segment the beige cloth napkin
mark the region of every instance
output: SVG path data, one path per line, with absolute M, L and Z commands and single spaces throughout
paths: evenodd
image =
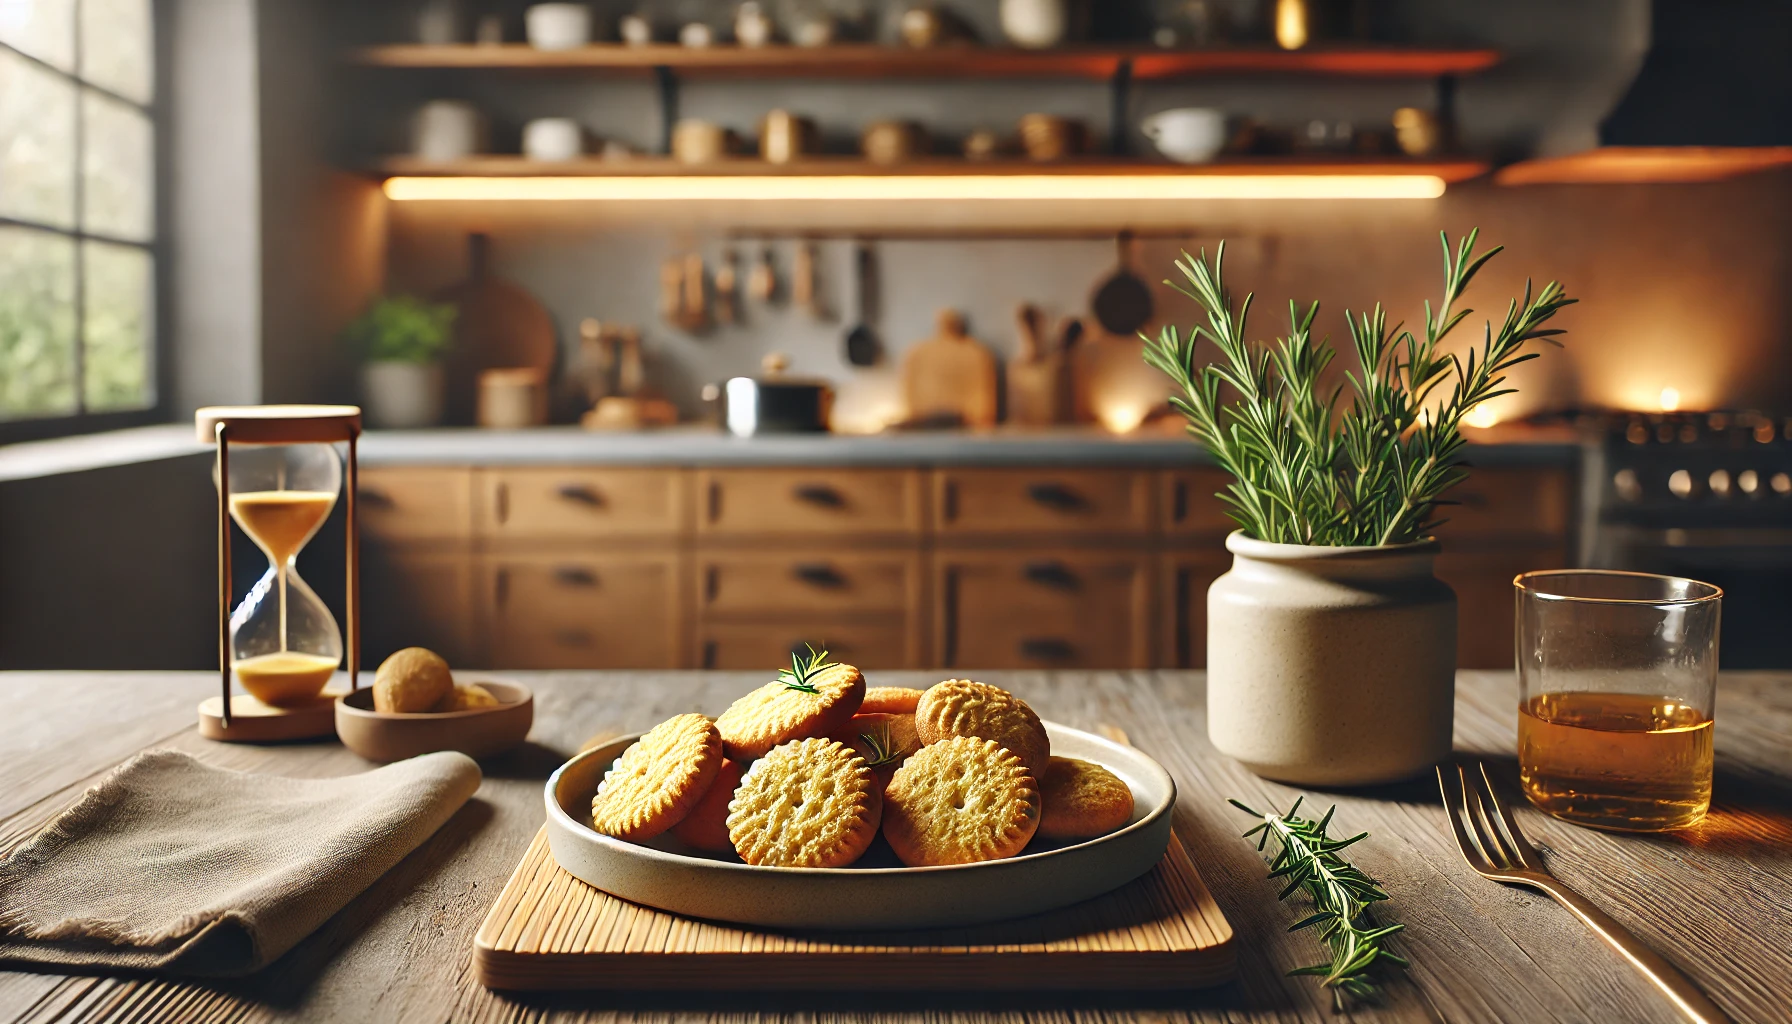
M 326 779 L 289 779 L 213 768 L 184 753 L 156 749 L 125 763 L 0 864 L 0 959 L 70 967 L 151 969 L 191 975 L 241 975 L 258 969 L 282 955 L 423 842 L 473 794 L 482 779 L 476 762 L 458 753 L 432 753 L 354 776 Z

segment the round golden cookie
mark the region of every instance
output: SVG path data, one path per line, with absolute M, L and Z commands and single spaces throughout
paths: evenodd
M 913 715 L 924 691 L 906 687 L 879 686 L 867 688 L 864 698 L 859 709 L 860 714 L 879 713 Z
M 886 785 L 896 769 L 910 756 L 923 746 L 916 732 L 914 716 L 909 714 L 886 714 L 861 712 L 850 719 L 831 736 L 854 750 Z
M 477 683 L 469 684 L 454 684 L 448 694 L 443 697 L 433 710 L 437 712 L 449 712 L 498 707 L 501 703 L 489 690 Z
M 703 796 L 688 814 L 671 830 L 677 838 L 688 845 L 707 852 L 730 853 L 734 851 L 727 827 L 728 807 L 746 769 L 745 763 L 725 758 L 716 777 Z
M 830 738 L 809 738 L 782 744 L 754 763 L 745 774 L 729 806 L 727 826 L 734 849 L 747 864 L 794 867 L 845 867 L 860 858 L 878 833 L 882 810 L 881 787 L 875 775 L 851 749 Z
M 377 671 L 372 689 L 374 708 L 378 713 L 415 713 L 432 711 L 453 689 L 452 676 L 447 662 L 433 651 L 419 647 L 410 647 L 395 652 L 382 662 Z
M 629 841 L 641 841 L 663 833 L 681 821 L 698 803 L 719 773 L 723 755 L 719 734 L 713 721 L 699 714 L 680 714 L 660 724 L 629 746 L 606 774 L 592 801 L 592 826 L 595 831 Z
M 971 736 L 992 740 L 1016 754 L 1037 779 L 1044 770 L 1050 755 L 1050 742 L 1040 719 L 1024 701 L 995 686 L 968 680 L 947 680 L 930 688 L 923 694 L 916 711 L 917 732 L 924 743 L 932 744 L 953 736 Z
M 919 866 L 972 863 L 1014 856 L 1028 844 L 1040 824 L 1041 800 L 1033 778 L 1017 756 L 990 740 L 958 735 L 923 747 L 897 770 L 885 792 L 884 835 L 904 865 Z
M 863 678 L 858 669 L 848 665 L 824 665 L 800 677 L 787 670 L 777 679 L 737 699 L 716 721 L 728 757 L 748 761 L 762 756 L 774 747 L 789 740 L 829 735 L 857 712 L 865 690 Z
M 1044 808 L 1038 834 L 1049 838 L 1086 839 L 1101 836 L 1121 828 L 1129 822 L 1134 808 L 1133 794 L 1126 783 L 1104 767 L 1084 760 L 1052 756 L 1039 782 Z

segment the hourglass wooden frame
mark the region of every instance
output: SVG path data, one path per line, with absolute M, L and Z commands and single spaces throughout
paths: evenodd
M 357 517 L 358 463 L 357 446 L 362 429 L 361 410 L 356 406 L 273 405 L 199 408 L 194 416 L 198 439 L 215 445 L 217 458 L 219 639 L 222 729 L 229 730 L 232 719 L 231 683 L 233 672 L 231 624 L 232 562 L 230 538 L 231 508 L 229 449 L 230 444 L 278 445 L 347 443 L 344 481 L 346 570 L 345 619 L 346 660 L 351 692 L 358 689 L 358 668 L 360 663 L 358 522 Z

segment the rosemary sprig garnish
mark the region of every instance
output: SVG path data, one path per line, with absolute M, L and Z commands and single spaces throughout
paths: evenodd
M 828 660 L 828 652 L 824 649 L 818 652 L 812 645 L 804 644 L 808 649 L 808 656 L 792 651 L 792 668 L 780 670 L 778 679 L 787 689 L 817 695 L 819 691 L 811 680 L 822 671 L 833 666 Z
M 1377 994 L 1372 968 L 1382 960 L 1406 968 L 1409 962 L 1387 948 L 1386 938 L 1403 929 L 1404 925 L 1375 926 L 1369 905 L 1390 898 L 1373 879 L 1340 856 L 1339 851 L 1367 837 L 1367 832 L 1342 840 L 1331 839 L 1325 833 L 1336 807 L 1318 821 L 1295 817 L 1302 800 L 1298 797 L 1286 813 L 1262 813 L 1233 798 L 1228 802 L 1261 821 L 1242 835 L 1247 838 L 1261 833 L 1258 848 L 1261 852 L 1273 835 L 1281 850 L 1271 863 L 1269 878 L 1288 878 L 1288 884 L 1277 897 L 1279 901 L 1304 888 L 1313 902 L 1316 912 L 1290 927 L 1290 932 L 1318 925 L 1320 938 L 1329 949 L 1331 962 L 1290 970 L 1288 976 L 1307 975 L 1321 976 L 1323 985 L 1331 990 L 1335 1009 L 1344 1010 L 1346 996 L 1368 1000 Z
M 875 768 L 898 761 L 898 755 L 891 738 L 889 726 L 886 724 L 874 732 L 863 732 L 858 734 L 869 750 L 872 756 L 866 763 L 866 767 Z

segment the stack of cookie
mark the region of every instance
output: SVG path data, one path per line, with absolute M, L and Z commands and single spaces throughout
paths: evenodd
M 858 668 L 827 662 L 826 652 L 809 652 L 773 681 L 741 697 L 715 721 L 696 714 L 679 715 L 656 727 L 627 749 L 605 776 L 592 804 L 592 828 L 601 833 L 637 842 L 671 831 L 685 844 L 708 852 L 736 854 L 749 865 L 844 868 L 861 858 L 880 833 L 903 864 L 911 866 L 962 864 L 1015 856 L 1037 836 L 1055 839 L 1089 839 L 1125 826 L 1133 811 L 1130 787 L 1100 765 L 1051 755 L 1049 738 L 1037 715 L 1024 701 L 997 687 L 967 680 L 948 680 L 925 690 L 867 686 Z

